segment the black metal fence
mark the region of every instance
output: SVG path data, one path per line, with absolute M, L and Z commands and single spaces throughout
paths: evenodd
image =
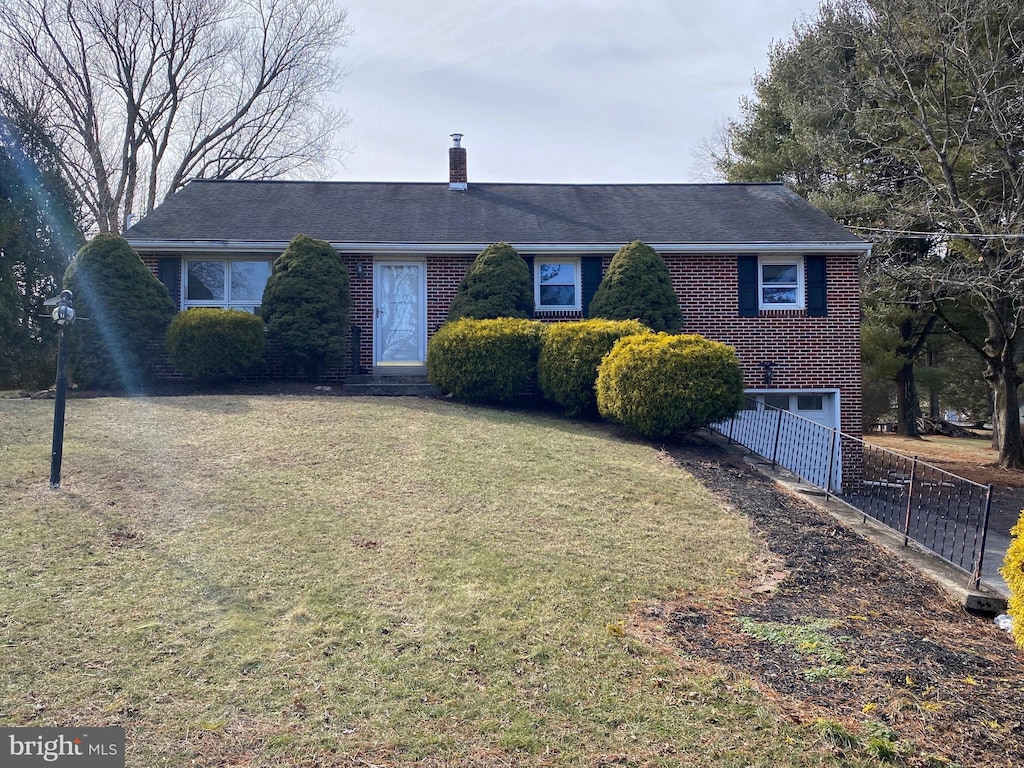
M 969 575 L 971 588 L 977 588 L 981 577 L 993 487 L 978 484 L 914 458 L 895 453 L 794 414 L 748 398 L 745 409 L 729 420 L 713 426 L 721 434 L 767 460 L 850 504 L 864 514 L 904 534 L 904 545 L 913 540 Z

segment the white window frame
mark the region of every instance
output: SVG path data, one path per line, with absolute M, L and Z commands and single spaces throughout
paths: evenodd
M 803 255 L 773 255 L 769 256 L 759 256 L 757 274 L 758 306 L 759 310 L 804 309 L 806 305 L 805 280 L 805 264 Z M 764 290 L 766 286 L 764 282 L 764 267 L 772 265 L 792 265 L 796 267 L 796 284 L 782 284 L 786 287 L 793 285 L 796 290 L 796 300 L 792 302 L 768 302 L 764 300 Z M 777 283 L 773 287 L 780 287 Z
M 245 263 L 254 262 L 267 263 L 269 267 L 268 279 L 273 270 L 274 259 L 254 256 L 240 256 L 230 257 L 221 255 L 207 254 L 183 258 L 181 264 L 181 287 L 180 308 L 184 310 L 203 307 L 234 309 L 242 311 L 252 311 L 248 308 L 260 306 L 261 302 L 250 299 L 236 301 L 232 300 L 231 293 L 230 264 L 238 262 Z M 225 299 L 197 300 L 188 298 L 188 265 L 193 262 L 221 262 L 225 265 L 224 270 L 224 281 Z
M 535 310 L 542 311 L 578 311 L 582 308 L 581 299 L 582 284 L 581 275 L 581 258 L 547 258 L 534 256 L 534 288 Z M 541 282 L 540 277 L 542 265 L 571 265 L 574 270 L 574 291 L 575 301 L 573 305 L 545 305 L 541 303 Z

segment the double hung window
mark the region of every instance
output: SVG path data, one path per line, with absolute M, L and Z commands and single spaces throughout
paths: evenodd
M 542 259 L 538 257 L 535 261 L 535 274 L 534 285 L 536 310 L 579 310 L 581 306 L 581 274 L 579 259 Z
M 758 300 L 760 309 L 804 309 L 804 292 L 803 259 L 798 257 L 782 258 L 761 256 L 758 267 Z
M 186 259 L 183 265 L 183 307 L 187 309 L 197 307 L 215 307 L 255 312 L 259 310 L 264 289 L 272 269 L 272 261 L 267 259 Z

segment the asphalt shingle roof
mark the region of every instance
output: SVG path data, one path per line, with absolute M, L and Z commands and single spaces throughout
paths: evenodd
M 130 242 L 233 240 L 261 242 L 286 242 L 299 233 L 336 243 L 488 243 L 504 240 L 512 243 L 623 244 L 639 239 L 651 243 L 860 243 L 855 236 L 781 184 L 470 184 L 467 191 L 451 191 L 446 184 L 370 182 L 230 181 L 195 180 L 125 233 Z

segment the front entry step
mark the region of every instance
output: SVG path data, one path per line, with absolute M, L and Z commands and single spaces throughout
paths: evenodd
M 425 375 L 352 374 L 346 377 L 344 386 L 346 393 L 355 395 L 378 396 L 438 396 L 442 394 L 440 389 L 428 381 Z

